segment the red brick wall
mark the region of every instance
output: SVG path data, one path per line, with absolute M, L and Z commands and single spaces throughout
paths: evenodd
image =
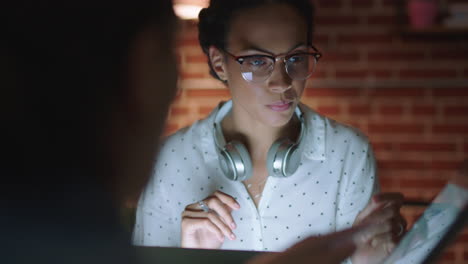
M 398 27 L 403 21 L 398 15 L 397 0 L 319 0 L 317 6 L 315 45 L 324 55 L 318 66 L 318 70 L 309 82 L 302 101 L 322 113 L 339 121 L 358 127 L 368 135 L 374 147 L 379 166 L 381 183 L 383 191 L 401 191 L 409 198 L 427 200 L 433 197 L 454 173 L 462 160 L 468 158 L 468 34 L 448 34 L 417 36 L 399 34 Z M 181 76 L 179 94 L 171 109 L 167 129 L 168 134 L 205 116 L 222 100 L 228 100 L 229 94 L 222 84 L 209 76 L 205 57 L 198 45 L 196 23 L 184 22 L 180 33 L 178 51 Z M 442 263 L 468 263 L 468 231 L 448 250 Z M 403 212 L 411 222 L 421 212 L 421 208 L 404 208 Z

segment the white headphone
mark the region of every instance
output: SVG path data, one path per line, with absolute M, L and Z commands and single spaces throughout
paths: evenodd
M 227 143 L 222 132 L 221 122 L 224 118 L 232 109 L 232 100 L 220 104 L 214 118 L 213 128 L 215 142 L 221 169 L 227 178 L 234 181 L 243 181 L 249 179 L 252 175 L 252 163 L 247 148 L 240 142 L 235 140 Z M 268 152 L 266 163 L 269 176 L 278 177 L 289 177 L 296 171 L 300 163 L 300 151 L 298 151 L 304 132 L 304 124 L 303 115 L 298 105 L 295 110 L 295 112 L 301 123 L 300 134 L 296 142 L 286 138 L 279 139 L 273 143 Z

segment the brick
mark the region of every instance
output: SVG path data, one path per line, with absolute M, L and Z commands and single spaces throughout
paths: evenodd
M 460 50 L 446 51 L 442 51 L 438 49 L 431 51 L 431 55 L 434 60 L 447 60 L 452 61 L 457 60 L 464 61 L 468 60 L 468 50 Z
M 424 127 L 423 125 L 415 124 L 371 124 L 373 123 L 369 124 L 368 129 L 369 133 L 391 134 L 422 134 L 424 131 Z
M 183 90 L 184 89 L 177 88 L 175 96 L 173 100 L 173 104 L 174 103 L 181 99 L 182 98 Z
M 337 15 L 339 16 L 318 16 L 315 21 L 316 25 L 321 26 L 319 27 L 326 26 L 345 26 L 354 25 L 358 24 L 359 20 L 357 16 L 341 15 Z
M 404 179 L 400 179 L 400 186 L 404 188 L 422 188 L 420 189 L 427 188 L 437 188 L 437 189 L 441 188 L 446 184 L 446 180 L 436 179 L 414 179 L 402 178 Z
M 229 97 L 230 95 L 229 90 L 227 89 L 190 89 L 186 90 L 186 95 L 189 97 Z
M 464 233 L 462 234 L 457 238 L 456 242 L 459 243 L 463 242 L 467 243 L 468 241 L 468 233 Z
M 178 53 L 174 56 L 176 56 L 176 63 L 180 69 L 180 65 L 182 64 L 182 56 Z
M 341 109 L 337 106 L 319 106 L 318 108 L 317 106 L 317 111 L 322 114 L 325 115 L 337 115 L 341 113 Z
M 337 70 L 335 74 L 336 78 L 357 78 L 359 79 L 364 78 L 368 75 L 368 71 L 366 70 Z
M 464 150 L 465 154 L 468 154 L 468 143 L 465 143 L 464 146 Z
M 418 213 L 420 214 L 416 214 L 412 216 L 410 220 L 414 223 L 415 222 L 422 216 L 422 213 Z
M 359 54 L 356 52 L 327 52 L 325 56 L 324 55 L 323 60 L 333 62 L 355 62 L 359 60 Z
M 387 177 L 379 177 L 379 182 L 381 186 L 385 186 L 387 187 L 389 186 L 393 186 L 395 181 L 393 178 Z
M 182 72 L 179 75 L 181 79 L 201 79 L 207 76 L 203 73 Z
M 400 70 L 400 78 L 405 79 L 409 79 L 420 78 L 429 79 L 448 78 L 453 78 L 457 77 L 457 72 L 456 70 L 444 69 L 432 70 L 427 69 L 423 70 Z
M 373 0 L 351 0 L 351 4 L 352 8 L 358 7 L 361 8 L 370 8 L 374 6 L 375 1 Z
M 402 115 L 403 111 L 403 108 L 400 106 L 381 106 L 378 111 L 379 111 L 380 114 L 385 115 Z
M 306 88 L 304 94 L 307 97 L 356 97 L 360 95 L 360 89 L 356 88 Z
M 326 78 L 328 76 L 328 72 L 323 70 L 317 70 L 315 71 L 314 71 L 311 78 L 313 79 L 316 78 Z
M 207 56 L 203 54 L 204 55 L 190 55 L 186 56 L 186 62 L 189 63 L 207 63 L 208 61 Z
M 468 97 L 468 86 L 464 87 L 456 88 L 441 88 L 433 89 L 433 95 L 436 97 L 447 97 L 445 96 L 452 97 Z
M 348 121 L 347 123 L 346 121 L 346 124 L 354 128 L 356 128 L 360 130 L 361 131 L 365 131 L 365 127 L 363 127 L 363 124 L 359 122 L 352 121 Z
M 199 42 L 198 38 L 185 38 L 177 40 L 177 46 L 192 46 L 199 47 Z
M 176 124 L 167 124 L 165 128 L 164 135 L 167 136 L 177 131 L 178 129 L 178 125 Z
M 383 0 L 383 5 L 384 7 L 388 7 L 395 8 L 395 0 Z
M 392 77 L 392 72 L 388 70 L 369 70 L 370 74 L 376 78 L 381 79 L 387 79 Z
M 468 117 L 468 106 L 446 106 L 448 107 L 444 107 L 443 112 L 445 116 L 463 116 Z
M 451 251 L 447 252 L 444 252 L 441 258 L 444 261 L 454 261 L 456 256 L 455 257 L 455 252 Z
M 371 109 L 370 105 L 349 105 L 348 110 L 349 113 L 353 115 L 369 115 L 371 111 Z
M 468 125 L 433 125 L 432 132 L 438 134 L 467 134 L 468 132 Z
M 313 37 L 314 43 L 318 43 L 320 45 L 320 44 L 324 44 L 328 43 L 330 38 L 329 35 L 325 34 L 315 34 Z M 315 46 L 317 47 L 316 48 L 320 50 L 320 46 Z M 328 58 L 328 54 L 327 52 L 327 56 Z
M 212 112 L 215 107 L 206 106 L 202 106 L 203 107 L 200 107 L 198 112 L 200 112 L 198 113 L 204 116 L 207 115 Z
M 433 170 L 452 170 L 454 171 L 459 169 L 461 162 L 459 161 L 433 161 L 432 163 L 431 161 L 430 168 Z
M 320 8 L 338 8 L 342 6 L 342 0 L 318 0 L 317 2 Z
M 372 144 L 372 148 L 373 148 L 375 152 L 386 151 L 390 151 L 394 150 L 395 146 L 395 144 L 391 142 L 373 142 Z
M 412 114 L 418 116 L 426 116 L 435 115 L 436 111 L 436 109 L 434 106 L 428 105 L 414 105 L 416 106 L 412 106 L 411 111 Z
M 420 97 L 424 96 L 425 92 L 425 90 L 421 88 L 377 88 L 379 89 L 374 89 L 370 91 L 370 96 L 373 97 L 386 97 L 384 98 L 391 97 Z
M 174 116 L 181 115 L 187 115 L 189 113 L 189 109 L 186 107 L 172 107 L 170 110 L 171 115 L 176 115 Z
M 398 19 L 394 16 L 382 15 L 378 16 L 370 16 L 367 18 L 367 22 L 369 26 L 376 25 L 384 25 L 393 26 L 397 20 Z
M 418 161 L 400 160 L 394 160 L 382 161 L 382 160 L 377 162 L 380 169 L 389 170 L 422 170 L 427 169 L 427 168 L 426 164 L 422 161 Z
M 378 33 L 374 34 L 362 34 L 356 33 L 354 34 L 345 34 L 339 35 L 337 39 L 339 44 L 340 43 L 357 44 L 363 45 L 361 44 L 388 44 L 392 42 L 393 38 L 393 36 L 388 34 L 382 34 Z
M 425 151 L 433 152 L 437 152 L 442 151 L 440 152 L 451 151 L 456 151 L 456 146 L 455 144 L 445 143 L 400 143 L 399 147 L 401 151 L 416 151 L 427 152 Z
M 414 61 L 423 60 L 425 56 L 423 52 L 390 52 L 381 51 L 377 52 L 370 52 L 368 55 L 368 59 L 371 61 L 377 62 L 398 61 Z

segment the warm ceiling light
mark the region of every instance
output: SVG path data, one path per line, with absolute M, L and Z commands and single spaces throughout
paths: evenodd
M 207 7 L 208 5 L 208 0 L 173 0 L 175 14 L 181 19 L 188 20 L 193 19 L 197 19 L 199 13 L 201 9 Z

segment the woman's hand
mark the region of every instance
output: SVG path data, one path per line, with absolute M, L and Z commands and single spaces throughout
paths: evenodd
M 215 193 L 202 200 L 208 208 L 202 208 L 199 202 L 188 205 L 182 214 L 181 229 L 181 246 L 187 248 L 195 248 L 216 249 L 220 248 L 226 238 L 233 240 L 237 239 L 233 231 L 237 227 L 231 215 L 232 210 L 237 210 L 241 208 L 234 198 L 220 191 L 216 191 Z
M 357 226 L 371 222 L 379 224 L 379 230 L 371 237 L 363 238 L 363 243 L 361 243 L 352 258 L 353 263 L 357 264 L 370 263 L 379 263 L 392 251 L 396 244 L 406 232 L 406 221 L 400 213 L 400 209 L 404 199 L 402 193 L 381 193 L 372 197 L 371 201 L 365 209 L 359 213 L 353 225 L 353 226 Z

